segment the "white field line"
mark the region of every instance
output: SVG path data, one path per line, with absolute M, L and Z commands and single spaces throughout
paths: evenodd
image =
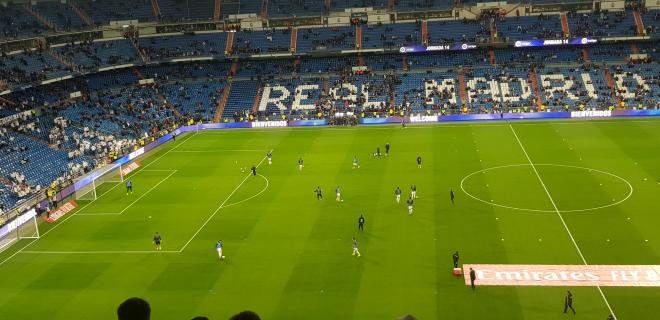
M 143 170 L 147 168 L 151 165 L 157 162 L 157 161 L 165 156 L 171 152 L 175 151 L 178 148 L 193 137 L 194 136 L 198 134 L 196 133 L 194 133 L 189 136 L 186 139 L 176 146 L 167 151 L 160 156 L 149 163 L 143 167 L 142 168 Z
M 266 181 L 266 186 L 259 192 L 245 199 L 235 202 L 228 204 L 222 207 L 225 208 L 232 206 L 237 205 L 250 200 L 256 197 L 257 197 L 267 190 L 269 186 L 269 180 L 264 176 L 260 174 L 257 175 L 261 177 Z
M 610 120 L 588 119 L 576 119 L 568 121 L 553 121 L 552 119 L 534 120 L 527 121 L 525 120 L 519 120 L 524 122 L 514 124 L 519 125 L 537 125 L 537 123 L 546 123 L 562 125 L 568 125 L 579 124 L 583 125 L 587 123 L 598 124 L 604 124 L 621 123 L 619 124 L 628 123 L 656 123 L 660 124 L 660 119 L 656 117 L 656 120 L 625 120 L 631 118 L 621 118 L 618 120 Z
M 19 253 L 24 254 L 135 254 L 154 253 L 158 254 L 159 253 L 180 253 L 180 251 L 165 251 L 153 250 L 149 251 L 145 250 L 137 250 L 115 251 L 35 251 L 25 250 Z
M 67 217 L 59 223 L 54 226 L 42 234 L 41 234 L 40 238 L 34 239 L 13 254 L 4 260 L 0 262 L 0 266 L 1 266 L 8 261 L 31 245 L 51 232 L 56 229 L 78 213 L 79 212 L 93 203 L 101 197 L 109 192 L 121 184 L 122 183 L 118 183 L 110 189 L 102 194 L 98 197 L 79 209 L 75 212 Z M 192 134 L 185 140 L 180 143 L 180 144 L 169 150 L 162 155 L 143 167 L 140 168 L 128 174 L 136 174 L 143 170 L 173 150 L 174 150 L 189 140 L 189 139 L 196 134 Z
M 584 265 L 588 265 L 588 264 L 583 254 L 570 230 L 567 225 L 562 215 L 543 180 L 542 179 L 530 157 L 526 151 L 518 136 L 516 132 L 511 124 L 508 124 L 516 140 L 521 148 L 534 172 L 539 180 L 555 211 L 557 215 L 562 223 L 564 228 L 568 234 Z M 614 316 L 614 313 L 611 307 L 600 286 L 596 286 L 607 307 L 610 313 Z
M 250 171 L 246 176 L 239 184 L 224 200 L 206 220 L 196 231 L 192 236 L 183 246 L 179 251 L 183 252 L 186 248 L 194 239 L 201 231 L 212 219 L 225 205 L 227 202 L 235 193 L 247 180 L 252 174 Z M 258 168 L 263 162 L 267 157 L 264 156 L 261 160 L 256 167 Z
M 224 152 L 266 152 L 270 150 L 266 149 L 206 149 L 204 150 L 177 150 L 172 152 L 177 153 L 205 153 Z
M 168 179 L 174 174 L 178 172 L 178 170 L 173 170 L 170 174 L 160 181 L 139 197 L 118 213 L 86 213 L 78 214 L 80 216 L 103 215 L 120 215 L 122 214 L 132 206 L 164 182 Z

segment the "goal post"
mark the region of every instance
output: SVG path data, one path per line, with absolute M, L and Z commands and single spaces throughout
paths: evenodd
M 105 183 L 120 183 L 124 181 L 123 165 L 109 165 L 98 169 L 87 176 L 80 179 L 75 182 L 76 187 L 75 196 L 76 200 L 96 200 L 98 196 L 98 188 Z
M 40 236 L 38 225 L 36 209 L 33 208 L 0 226 L 0 253 L 16 242 L 22 239 L 38 239 Z

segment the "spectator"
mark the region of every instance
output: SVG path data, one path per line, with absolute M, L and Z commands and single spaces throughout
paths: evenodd
M 121 303 L 118 308 L 117 311 L 118 320 L 149 320 L 150 318 L 151 309 L 148 302 L 140 298 L 134 297 L 135 298 L 130 298 Z

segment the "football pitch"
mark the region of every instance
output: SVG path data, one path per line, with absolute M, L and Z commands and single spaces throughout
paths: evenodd
M 452 275 L 452 253 L 459 250 L 461 264 L 660 265 L 660 119 L 625 120 L 505 122 L 333 128 L 240 129 L 183 134 L 140 161 L 141 167 L 129 174 L 135 192 L 127 196 L 123 183 L 105 183 L 98 188 L 98 200 L 78 202 L 79 207 L 53 224 L 41 223 L 41 240 L 23 240 L 0 254 L 0 319 L 114 319 L 117 305 L 127 297 L 140 296 L 151 303 L 153 319 L 189 319 L 201 314 L 219 320 L 246 309 L 256 311 L 264 319 L 396 319 L 409 313 L 421 319 L 605 319 L 612 308 L 618 319 L 657 319 L 660 312 L 660 287 L 543 287 L 483 286 L 471 291 L 462 278 Z M 562 314 L 566 289 L 573 291 L 577 316 Z M 405 202 L 414 183 L 418 189 L 412 216 L 408 214 Z M 155 231 L 163 236 L 163 250 L 157 252 L 152 241 Z M 214 246 L 220 238 L 224 243 L 225 260 L 219 259 Z M 377 147 L 384 153 L 386 142 L 392 146 L 389 156 L 373 157 Z M 362 257 L 352 256 L 352 236 L 357 239 Z M 401 203 L 396 204 L 394 191 L 398 185 L 403 191 Z M 364 232 L 356 228 L 359 215 L 366 217 Z M 335 187 L 340 186 L 344 202 L 335 202 Z M 318 201 L 314 192 L 320 185 L 325 197 Z M 265 155 L 272 149 L 273 163 L 269 165 Z M 455 205 L 449 200 L 450 189 L 456 194 Z M 360 167 L 352 169 L 353 156 L 357 157 Z M 298 170 L 298 158 L 304 158 L 304 169 Z M 421 169 L 415 164 L 417 155 L 423 158 Z M 258 166 L 254 177 L 248 168 Z

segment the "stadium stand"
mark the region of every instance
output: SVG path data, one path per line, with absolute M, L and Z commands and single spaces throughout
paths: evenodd
M 575 13 L 568 17 L 569 28 L 572 36 L 577 37 L 590 37 L 613 36 L 628 36 L 637 34 L 634 20 L 630 11 L 620 11 L 614 12 L 602 11 L 598 13 Z
M 303 28 L 298 30 L 298 42 L 297 47 L 299 52 L 306 52 L 327 50 L 331 48 L 334 49 L 351 49 L 355 47 L 355 32 L 354 27 L 334 27 L 330 28 Z
M 273 29 L 272 30 L 262 31 L 242 31 L 236 33 L 233 45 L 234 52 L 238 54 L 256 54 L 265 53 L 288 52 L 290 49 L 290 38 L 291 40 L 290 30 L 286 29 L 279 30 Z
M 35 113 L 0 125 L 0 201 L 6 208 L 54 183 L 64 183 L 117 153 L 124 154 L 146 137 L 155 137 L 175 124 L 216 121 L 243 121 L 258 118 L 280 119 L 284 117 L 311 118 L 330 115 L 333 111 L 353 111 L 366 116 L 387 114 L 482 112 L 515 112 L 541 110 L 582 110 L 586 108 L 657 108 L 660 99 L 659 54 L 655 36 L 659 10 L 639 9 L 644 32 L 652 40 L 534 48 L 513 48 L 514 41 L 565 38 L 560 12 L 536 15 L 482 15 L 473 20 L 450 17 L 429 20 L 413 19 L 391 23 L 355 22 L 328 26 L 312 17 L 309 24 L 266 23 L 268 17 L 315 16 L 358 7 L 371 7 L 381 13 L 390 10 L 445 10 L 456 5 L 448 0 L 386 0 L 331 1 L 328 9 L 324 1 L 298 0 L 245 1 L 221 0 L 220 18 L 252 12 L 263 23 L 254 30 L 245 29 L 229 20 L 204 24 L 202 30 L 188 31 L 189 23 L 156 31 L 162 25 L 149 25 L 153 32 L 147 35 L 114 32 L 112 37 L 90 36 L 32 44 L 35 50 L 13 45 L 0 56 L 0 90 L 14 90 L 0 99 L 0 118 L 35 109 Z M 12 3 L 0 10 L 0 41 L 90 28 L 85 15 L 98 25 L 106 25 L 111 21 L 136 19 L 141 22 L 208 21 L 215 16 L 216 1 L 158 0 L 161 17 L 156 16 L 151 1 L 108 0 L 63 4 L 59 2 L 39 2 L 26 7 Z M 565 13 L 569 37 L 635 36 L 639 31 L 633 10 Z M 444 51 L 426 54 L 399 54 L 398 47 L 423 45 L 423 23 L 428 26 L 429 46 L 463 43 L 480 44 L 476 50 Z M 360 42 L 362 50 L 383 51 L 376 54 L 364 52 L 339 55 L 339 50 L 356 50 Z M 291 53 L 292 26 L 298 33 L 295 53 Z M 74 78 L 38 86 L 41 82 L 66 76 Z M 138 80 L 153 79 L 154 85 L 140 85 Z M 636 53 L 649 55 L 646 59 L 631 58 Z M 97 71 L 101 68 L 120 66 L 119 70 Z M 207 60 L 180 63 L 193 57 Z M 80 91 L 80 98 L 71 98 L 68 94 Z M 258 60 L 248 56 L 262 54 Z M 234 41 L 226 44 L 230 34 Z M 473 2 L 461 2 L 466 7 Z
M 308 16 L 328 11 L 324 7 L 323 1 L 305 0 L 273 0 L 268 2 L 268 16 Z
M 543 39 L 550 38 L 559 39 L 563 37 L 559 16 L 555 15 L 542 15 L 536 16 L 506 17 L 501 17 L 496 21 L 498 36 L 501 39 L 521 40 L 526 39 Z
M 39 24 L 39 22 L 31 15 L 18 5 L 9 5 L 0 9 L 0 27 L 2 32 L 0 34 L 0 40 L 5 39 L 15 39 L 21 37 L 32 37 L 40 35 L 45 32 L 45 28 Z
M 415 45 L 422 44 L 421 29 L 421 24 L 402 23 L 400 24 L 388 24 L 386 25 L 380 24 L 363 27 L 362 36 L 362 47 L 366 49 L 371 48 L 397 48 L 406 45 Z
M 37 12 L 45 17 L 45 18 L 54 23 L 63 31 L 70 31 L 83 29 L 86 25 L 84 21 L 67 5 L 59 2 L 39 2 L 32 8 Z
M 485 42 L 490 36 L 490 27 L 486 20 L 450 20 L 448 21 L 434 21 L 428 23 L 429 35 L 431 44 L 437 44 L 461 42 Z

